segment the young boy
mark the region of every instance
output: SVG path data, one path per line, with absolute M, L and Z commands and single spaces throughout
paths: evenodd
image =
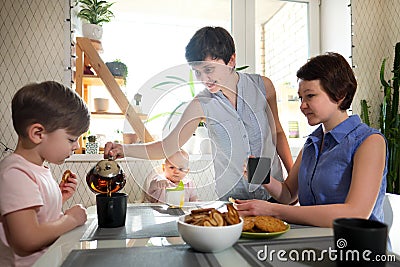
M 14 129 L 18 135 L 18 141 L 15 151 L 0 162 L 0 266 L 31 266 L 59 236 L 85 223 L 87 219 L 86 210 L 80 205 L 76 205 L 62 213 L 62 206 L 75 192 L 77 184 L 76 175 L 72 173 L 66 181 L 61 181 L 59 185 L 55 182 L 50 170 L 44 163 L 62 164 L 79 146 L 77 141 L 79 136 L 88 130 L 90 119 L 89 111 L 80 97 L 72 90 L 56 82 L 48 81 L 41 83 L 35 83 L 24 86 L 14 96 L 12 102 L 12 117 Z
M 154 202 L 166 202 L 166 188 L 174 187 L 178 186 L 179 182 L 182 180 L 184 187 L 185 193 L 185 197 L 184 202 L 190 202 L 197 201 L 197 195 L 193 181 L 185 176 L 189 171 L 188 165 L 189 163 L 189 156 L 187 152 L 183 150 L 180 150 L 165 160 L 165 162 L 162 166 L 163 174 L 158 174 L 154 176 L 151 180 L 149 187 L 145 196 L 145 201 Z

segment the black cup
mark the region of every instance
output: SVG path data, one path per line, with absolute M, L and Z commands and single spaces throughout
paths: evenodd
M 266 157 L 256 157 L 254 158 L 248 158 L 247 170 L 248 178 L 248 182 L 254 184 L 268 184 L 270 181 L 270 177 L 271 159 Z
M 382 261 L 386 256 L 387 237 L 388 233 L 387 225 L 377 221 L 355 218 L 340 218 L 333 221 L 335 245 L 337 252 L 337 259 L 336 257 L 337 266 L 364 266 L 375 266 L 373 267 L 385 266 L 385 261 Z
M 96 201 L 98 221 L 98 226 L 101 228 L 108 228 L 121 227 L 125 225 L 127 206 L 127 194 L 123 193 L 112 193 L 111 197 L 107 194 L 96 194 Z

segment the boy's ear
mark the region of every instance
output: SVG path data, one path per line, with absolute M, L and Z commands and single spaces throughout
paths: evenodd
M 45 130 L 44 126 L 43 125 L 39 123 L 37 123 L 30 125 L 27 129 L 27 133 L 28 137 L 33 143 L 38 144 L 42 142 L 44 136 Z
M 233 67 L 237 66 L 236 65 L 236 53 L 232 54 L 232 55 L 228 63 L 228 66 Z

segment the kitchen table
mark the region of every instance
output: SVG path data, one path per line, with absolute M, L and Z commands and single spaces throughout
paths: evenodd
M 109 252 L 110 257 L 118 257 L 118 252 L 131 253 L 127 256 L 135 254 L 131 252 L 136 251 L 143 253 L 153 250 L 157 253 L 163 252 L 170 253 L 171 248 L 179 248 L 179 252 L 186 251 L 190 251 L 201 256 L 203 254 L 195 252 L 187 247 L 182 239 L 178 236 L 173 234 L 169 236 L 155 236 L 149 237 L 129 238 L 129 233 L 124 232 L 128 237 L 121 236 L 114 238 L 110 236 L 103 239 L 100 234 L 97 238 L 90 234 L 98 231 L 92 228 L 97 227 L 96 207 L 92 206 L 88 208 L 88 219 L 85 224 L 63 235 L 55 241 L 41 258 L 33 265 L 37 267 L 48 266 L 60 266 L 65 264 L 66 259 L 70 260 L 69 253 L 77 255 L 81 252 L 90 252 L 94 254 L 98 252 L 104 257 L 104 253 Z M 259 262 L 259 266 L 294 266 L 292 265 L 287 265 L 283 262 L 271 265 L 258 259 L 249 259 L 249 252 L 252 244 L 262 249 L 264 243 L 271 242 L 271 248 L 277 244 L 283 244 L 296 240 L 303 244 L 305 239 L 310 242 L 327 242 L 332 243 L 333 230 L 330 228 L 308 227 L 294 226 L 287 232 L 271 239 L 249 239 L 241 238 L 235 246 L 218 253 L 202 253 L 205 255 L 212 256 L 214 263 L 207 266 L 253 266 Z M 219 208 L 225 204 L 219 201 L 210 203 L 193 203 L 181 209 L 186 213 L 190 212 L 190 209 L 201 207 L 212 207 Z M 139 210 L 144 207 L 154 207 L 155 204 L 145 203 L 136 204 L 128 204 L 128 213 L 134 210 Z M 149 266 L 161 266 L 157 262 L 157 257 L 148 257 L 148 262 L 141 262 Z M 127 214 L 127 223 L 125 228 L 133 228 L 136 220 L 128 219 L 130 214 Z M 179 216 L 171 217 L 159 217 L 174 223 Z M 154 220 L 154 224 L 161 223 L 166 223 L 161 220 Z M 128 220 L 131 220 L 132 225 L 128 225 Z M 107 266 L 104 260 L 102 266 Z M 307 266 L 299 264 L 295 266 Z M 162 255 L 160 254 L 148 254 L 151 255 Z M 204 264 L 199 264 L 199 266 L 204 266 Z M 161 205 L 156 204 L 158 208 Z M 126 249 L 130 248 L 132 251 Z

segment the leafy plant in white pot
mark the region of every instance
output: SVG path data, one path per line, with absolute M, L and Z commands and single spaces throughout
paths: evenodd
M 87 23 L 82 23 L 82 32 L 83 36 L 92 39 L 97 40 L 101 40 L 103 32 L 103 28 L 102 27 L 103 23 L 110 22 L 114 15 L 110 8 L 114 4 L 103 0 L 97 1 L 99 0 L 77 0 L 76 3 L 81 8 L 77 15 L 77 16 Z

